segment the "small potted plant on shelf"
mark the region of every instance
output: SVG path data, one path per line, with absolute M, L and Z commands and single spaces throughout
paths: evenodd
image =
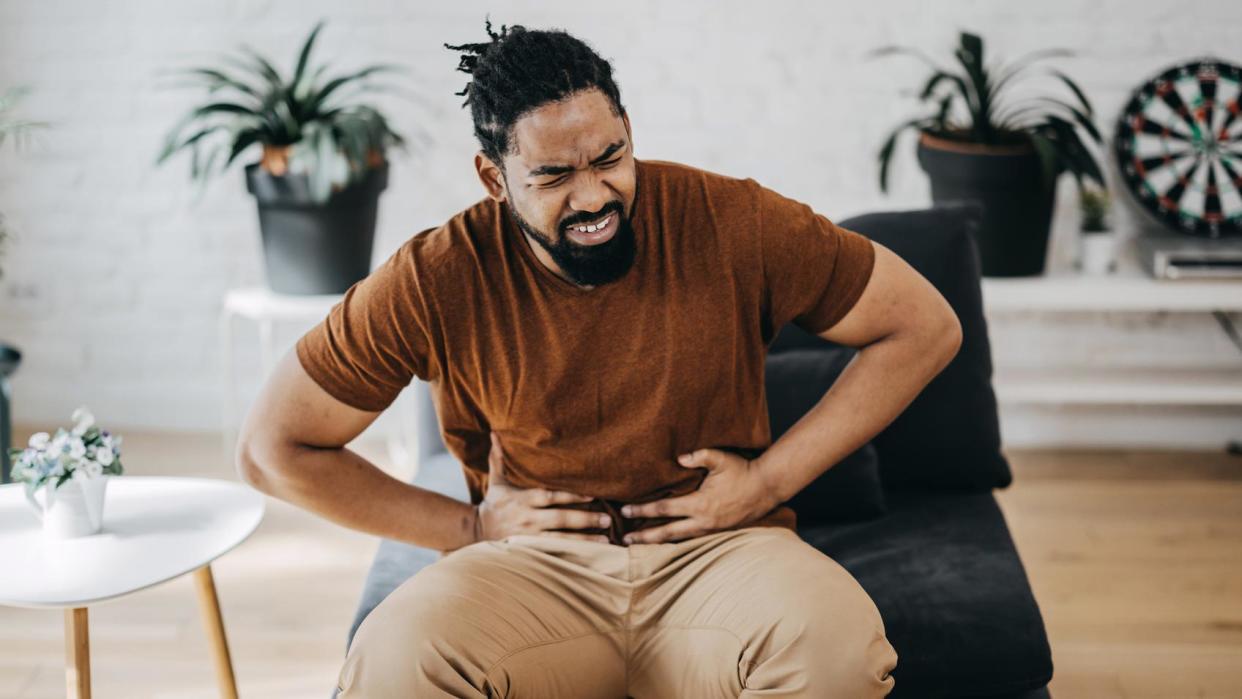
M 43 431 L 32 435 L 25 449 L 12 449 L 10 455 L 14 462 L 13 476 L 16 481 L 24 483 L 27 500 L 41 520 L 44 534 L 52 538 L 74 538 L 98 533 L 102 526 L 105 492 L 109 477 L 124 473 L 120 459 L 122 438 L 96 426 L 93 415 L 84 407 L 79 407 L 71 416 L 75 424 L 70 430 L 58 429 L 54 437 Z
M 245 166 L 246 185 L 257 201 L 268 286 L 276 292 L 295 294 L 340 294 L 369 273 L 379 196 L 388 183 L 387 149 L 404 147 L 405 139 L 390 128 L 388 120 L 377 108 L 358 99 L 364 93 L 382 91 L 384 87 L 368 82 L 371 76 L 400 68 L 392 65 L 374 65 L 333 77 L 325 76 L 327 65 L 311 66 L 311 51 L 324 23 L 320 21 L 301 45 L 291 75 L 286 79 L 268 58 L 243 45 L 241 55 L 222 58 L 227 66 L 186 68 L 177 72 L 206 93 L 203 103 L 195 107 L 169 132 L 156 164 L 182 151 L 190 152 L 191 178 L 200 185 L 225 170 L 242 154 L 259 148 L 259 159 Z
M 1079 196 L 1080 226 L 1079 267 L 1085 274 L 1108 274 L 1116 269 L 1115 237 L 1108 220 L 1110 198 L 1107 190 L 1089 186 L 1081 190 Z
M 920 166 L 930 175 L 933 201 L 974 200 L 983 204 L 983 219 L 977 233 L 984 276 L 1018 276 L 1042 274 L 1044 268 L 1058 175 L 1068 171 L 1075 177 L 1081 192 L 1085 178 L 1105 187 L 1098 161 L 1079 135 L 1080 130 L 1098 145 L 1102 142 L 1089 100 L 1076 83 L 1060 70 L 1048 71 L 1072 94 L 1073 102 L 1047 96 L 1015 100 L 1007 98 L 1016 77 L 1038 60 L 1072 54 L 1066 50 L 1054 49 L 1031 53 L 1008 65 L 985 64 L 984 43 L 978 35 L 962 31 L 954 55 L 960 70 L 945 69 L 916 49 L 891 46 L 875 50 L 872 55 L 912 54 L 923 61 L 933 70 L 918 95 L 921 102 L 933 104 L 935 112 L 903 122 L 888 137 L 878 152 L 880 189 L 887 192 L 887 178 L 897 137 L 911 127 L 919 133 L 917 153 Z

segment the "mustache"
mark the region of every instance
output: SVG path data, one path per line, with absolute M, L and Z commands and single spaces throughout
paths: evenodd
M 619 214 L 623 214 L 623 207 L 620 201 L 615 200 L 605 205 L 597 212 L 584 212 L 570 216 L 561 222 L 560 226 L 562 231 L 571 226 L 590 222 L 598 219 L 611 212 Z

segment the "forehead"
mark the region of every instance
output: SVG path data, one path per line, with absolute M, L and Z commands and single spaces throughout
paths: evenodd
M 584 165 L 604 151 L 612 143 L 626 136 L 624 123 L 620 116 L 613 113 L 611 102 L 600 90 L 593 89 L 578 92 L 560 101 L 545 104 L 523 116 L 514 125 L 513 135 L 517 149 L 505 159 L 516 164 L 522 172 L 544 165 Z

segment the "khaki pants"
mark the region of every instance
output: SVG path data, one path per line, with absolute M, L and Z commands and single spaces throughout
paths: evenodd
M 845 569 L 786 528 L 762 526 L 719 532 L 678 542 L 624 546 L 523 534 L 462 547 L 418 572 L 389 595 L 360 626 L 339 676 L 340 698 L 507 697 L 543 699 L 708 699 L 716 697 L 884 697 L 892 688 L 897 655 L 885 637 L 882 620 L 872 600 Z

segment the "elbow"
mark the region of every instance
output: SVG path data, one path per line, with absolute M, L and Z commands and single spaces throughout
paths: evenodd
M 953 314 L 949 322 L 948 327 L 945 333 L 949 347 L 948 356 L 948 361 L 951 361 L 959 353 L 963 339 L 963 332 L 961 323 L 956 314 Z
M 963 333 L 961 323 L 955 314 L 951 314 L 935 335 L 943 348 L 937 374 L 950 364 L 960 351 L 963 339 Z
M 279 497 L 287 484 L 291 454 L 267 439 L 244 434 L 239 440 L 234 456 L 235 468 L 240 479 L 246 484 L 267 495 Z
M 234 456 L 234 464 L 238 477 L 246 484 L 266 494 L 271 495 L 270 480 L 264 472 L 260 459 L 256 458 L 254 446 L 248 438 L 243 437 L 238 440 Z

